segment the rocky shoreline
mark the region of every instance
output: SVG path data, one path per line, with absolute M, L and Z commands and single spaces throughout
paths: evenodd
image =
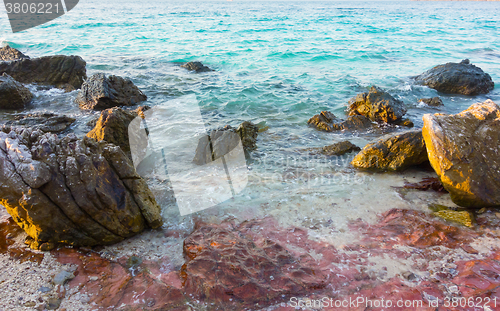
M 127 78 L 97 73 L 87 78 L 84 60 L 77 56 L 53 56 L 31 58 L 8 46 L 0 49 L 0 109 L 26 109 L 33 96 L 26 85 L 30 84 L 40 88 L 56 87 L 68 91 L 79 90 L 74 104 L 82 110 L 95 110 L 100 114 L 85 137 L 78 137 L 70 130 L 75 118 L 50 113 L 26 115 L 5 123 L 0 132 L 0 202 L 7 209 L 0 221 L 0 255 L 7 273 L 0 281 L 0 287 L 17 293 L 12 299 L 0 298 L 10 309 L 29 310 L 243 310 L 295 310 L 289 302 L 292 297 L 299 297 L 304 304 L 327 298 L 334 300 L 356 299 L 421 300 L 425 306 L 410 310 L 435 310 L 434 301 L 441 306 L 454 297 L 496 298 L 500 308 L 500 192 L 499 155 L 500 107 L 490 100 L 475 104 L 456 115 L 424 114 L 422 129 L 411 129 L 414 120 L 406 119 L 407 105 L 376 86 L 352 98 L 346 105 L 346 118 L 342 119 L 325 110 L 309 119 L 307 125 L 320 131 L 332 133 L 366 132 L 377 127 L 385 134 L 361 148 L 347 141 L 323 147 L 301 150 L 324 158 L 352 154 L 351 168 L 374 174 L 403 173 L 409 168 L 431 167 L 433 177 L 418 184 L 406 184 L 404 191 L 435 191 L 451 199 L 456 206 L 431 205 L 428 212 L 393 208 L 378 217 L 375 225 L 359 219 L 349 224 L 350 230 L 360 233 L 360 239 L 339 247 L 314 240 L 306 227 L 282 225 L 271 216 L 240 222 L 227 220 L 220 223 L 197 220 L 190 231 L 180 231 L 164 226 L 162 211 L 147 183 L 135 170 L 130 150 L 128 127 L 132 120 L 143 117 L 149 106 L 140 106 L 148 97 Z M 414 78 L 414 83 L 428 86 L 440 92 L 471 96 L 488 93 L 494 86 L 491 76 L 465 60 L 437 66 Z M 199 140 L 194 163 L 200 166 L 221 158 L 241 142 L 249 161 L 259 144 L 259 131 L 266 129 L 244 121 L 240 126 L 214 129 Z M 180 66 L 196 74 L 213 71 L 199 62 L 190 62 Z M 419 99 L 430 107 L 444 104 L 439 97 Z M 166 249 L 178 249 L 176 256 L 162 255 Z M 23 278 L 30 281 L 23 286 L 19 284 Z M 147 253 L 138 251 L 142 247 L 149 247 Z M 321 310 L 341 310 L 334 306 Z M 397 270 L 390 266 L 398 262 Z

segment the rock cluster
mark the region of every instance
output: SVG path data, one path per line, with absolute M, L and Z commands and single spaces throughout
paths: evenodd
M 133 84 L 133 82 L 128 79 L 113 75 L 107 76 L 102 73 L 98 73 L 91 76 L 84 82 L 75 101 L 79 104 L 80 108 L 85 109 L 101 110 L 118 106 L 131 106 L 146 100 L 147 96 Z
M 61 139 L 55 135 L 29 129 L 13 129 L 8 132 L 0 132 L 0 197 L 4 206 L 18 224 L 29 236 L 28 242 L 33 249 L 49 249 L 58 243 L 80 246 L 89 246 L 115 243 L 140 232 L 147 227 L 155 228 L 162 225 L 161 210 L 143 179 L 136 173 L 132 163 L 119 147 L 105 143 L 98 143 L 90 138 L 79 139 L 71 134 Z
M 4 73 L 0 77 L 0 109 L 21 109 L 32 100 L 33 94 L 25 87 L 20 83 L 16 81 L 10 76 Z
M 373 126 L 372 122 L 364 116 L 359 115 L 351 116 L 344 120 L 337 118 L 334 114 L 329 111 L 323 111 L 319 114 L 314 116 L 308 120 L 308 124 L 318 130 L 323 131 L 330 132 L 342 130 L 353 131 L 358 130 L 362 130 L 370 128 Z
M 486 73 L 480 68 L 472 65 L 467 58 L 459 63 L 448 63 L 436 66 L 429 70 L 414 78 L 417 83 L 425 85 L 444 93 L 468 95 L 488 94 L 494 87 L 494 83 L 490 75 Z

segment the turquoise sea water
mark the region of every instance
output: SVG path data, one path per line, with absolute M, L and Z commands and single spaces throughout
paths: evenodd
M 256 206 L 248 215 L 273 213 L 284 202 L 288 202 L 287 213 L 299 204 L 311 214 L 310 207 L 329 200 L 346 202 L 357 195 L 381 195 L 364 205 L 388 207 L 383 195 L 393 195 L 393 190 L 376 188 L 386 184 L 396 185 L 392 175 L 376 176 L 352 171 L 344 164 L 316 164 L 333 174 L 340 173 L 361 178 L 366 189 L 347 179 L 336 183 L 306 187 L 295 179 L 283 180 L 270 178 L 264 183 L 260 177 L 268 173 L 287 173 L 282 160 L 301 156 L 297 149 L 322 146 L 348 138 L 361 146 L 379 135 L 380 131 L 369 133 L 321 133 L 307 127 L 306 121 L 321 110 L 330 110 L 342 118 L 348 99 L 376 84 L 407 104 L 409 118 L 420 128 L 423 113 L 457 113 L 473 103 L 489 98 L 500 104 L 500 94 L 498 85 L 490 94 L 473 97 L 440 94 L 426 87 L 413 85 L 410 78 L 438 64 L 459 61 L 466 58 L 490 74 L 495 82 L 500 82 L 500 2 L 322 1 L 157 1 L 108 1 L 82 0 L 73 10 L 54 21 L 20 33 L 12 34 L 4 9 L 0 10 L 0 42 L 19 49 L 32 57 L 57 54 L 80 55 L 87 61 L 88 75 L 98 72 L 129 77 L 148 97 L 147 105 L 160 105 L 184 95 L 195 94 L 208 128 L 229 124 L 235 126 L 246 120 L 267 125 L 269 130 L 260 134 L 257 151 L 253 154 L 254 159 L 270 158 L 270 162 L 250 165 L 254 172 L 260 172 L 258 178 L 251 179 L 247 190 L 227 205 Z M 94 114 L 80 111 L 72 101 L 77 92 L 66 94 L 53 90 L 37 92 L 32 110 L 55 111 L 79 116 L 78 124 L 83 127 Z M 216 71 L 202 74 L 191 73 L 180 67 L 179 62 L 200 61 Z M 435 108 L 419 105 L 416 99 L 438 95 L 443 99 L 445 107 Z M 295 163 L 292 168 L 310 172 L 317 169 Z M 353 213 L 354 204 L 345 208 L 344 214 Z M 318 217 L 331 214 L 331 210 L 323 210 Z M 2 118 L 8 118 L 10 113 L 3 113 Z M 298 213 L 297 219 L 305 219 Z

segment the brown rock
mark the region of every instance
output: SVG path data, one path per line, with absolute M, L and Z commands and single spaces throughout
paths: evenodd
M 348 108 L 350 116 L 357 115 L 361 115 L 365 116 L 371 120 L 377 122 L 392 123 L 402 118 L 406 114 L 406 109 L 402 101 L 396 99 L 386 92 L 374 86 L 372 86 L 369 92 L 362 93 L 353 98 L 349 102 L 349 106 Z
M 314 116 L 308 120 L 308 124 L 313 127 L 319 130 L 329 132 L 341 130 L 346 130 L 351 131 L 367 129 L 373 126 L 372 122 L 364 116 L 358 115 L 350 116 L 345 120 L 339 119 L 332 113 L 328 111 L 323 111 L 319 114 Z
M 20 83 L 16 81 L 11 77 L 4 72 L 0 77 L 0 109 L 21 109 L 32 100 L 33 96 L 31 92 L 25 87 Z
M 145 95 L 128 79 L 112 75 L 107 77 L 101 72 L 90 77 L 84 82 L 80 91 L 75 101 L 79 104 L 80 108 L 87 109 L 101 110 L 118 106 L 131 106 L 146 100 L 147 96 Z
M 72 135 L 59 139 L 55 134 L 47 134 L 29 129 L 13 129 L 8 133 L 0 132 L 0 197 L 4 206 L 18 224 L 31 238 L 30 246 L 34 248 L 44 248 L 43 243 L 62 243 L 77 246 L 89 246 L 114 243 L 141 232 L 146 226 L 157 227 L 162 223 L 161 212 L 146 184 L 135 171 L 132 163 L 118 147 L 105 143 L 96 143 L 93 139 L 87 138 L 81 140 Z
M 498 156 L 500 152 L 500 109 L 493 101 L 487 100 L 486 102 L 474 104 L 466 110 L 456 115 L 434 114 L 435 115 L 426 114 L 423 118 L 424 122 L 423 133 L 428 152 L 430 163 L 438 175 L 445 189 L 450 192 L 451 198 L 456 204 L 466 207 L 475 208 L 487 207 L 500 205 L 500 175 L 498 171 L 500 167 L 500 161 Z
M 130 123 L 137 115 L 131 112 L 122 109 L 118 107 L 103 110 L 95 126 L 86 136 L 94 139 L 97 141 L 105 141 L 118 146 L 131 158 L 130 146 L 129 142 L 128 127 Z
M 204 65 L 200 62 L 194 61 L 196 62 L 189 62 L 180 66 L 183 68 L 185 68 L 191 71 L 195 71 L 197 73 L 203 72 L 207 72 L 214 71 L 208 67 Z
M 400 171 L 410 166 L 421 164 L 428 160 L 427 153 L 421 131 L 408 131 L 408 132 L 385 136 L 374 143 L 369 144 L 362 149 L 355 157 L 351 163 L 354 167 L 359 168 L 382 170 Z
M 56 55 L 30 59 L 26 58 L 9 62 L 0 62 L 0 74 L 6 73 L 21 83 L 35 83 L 41 85 L 48 85 L 53 86 L 71 91 L 80 88 L 86 76 L 86 63 L 80 56 L 72 56 Z
M 22 59 L 29 59 L 29 57 L 25 55 L 18 50 L 11 47 L 7 45 L 7 46 L 0 48 L 0 61 L 10 61 Z
M 51 113 L 30 113 L 16 116 L 13 120 L 6 122 L 5 126 L 12 127 L 29 127 L 35 130 L 39 130 L 43 132 L 58 133 L 63 131 L 69 128 L 76 120 L 70 117 L 62 115 L 58 115 Z

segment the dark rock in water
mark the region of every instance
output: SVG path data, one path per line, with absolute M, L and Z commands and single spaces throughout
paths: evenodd
M 211 301 L 217 305 L 230 305 L 243 304 L 249 307 L 257 304 L 261 307 L 272 304 L 276 300 L 301 295 L 312 290 L 324 288 L 326 284 L 324 277 L 320 274 L 315 272 L 311 267 L 300 262 L 300 258 L 296 258 L 281 245 L 271 240 L 264 240 L 260 245 L 239 232 L 239 228 L 232 228 L 230 224 L 224 223 L 220 225 L 204 224 L 197 224 L 197 228 L 184 242 L 184 251 L 186 262 L 182 268 L 181 274 L 185 291 L 192 294 L 195 299 L 209 297 Z M 247 309 L 240 305 L 226 310 L 240 310 Z
M 414 126 L 414 124 L 410 119 L 404 118 L 406 119 L 401 119 L 394 122 L 393 124 L 395 125 L 408 127 L 410 128 Z
M 428 152 L 430 163 L 438 175 L 445 189 L 449 192 L 454 203 L 464 207 L 475 208 L 500 206 L 500 176 L 499 172 L 500 164 L 500 107 L 491 100 L 487 100 L 483 103 L 474 104 L 466 110 L 456 115 L 436 114 L 432 115 L 428 114 L 424 115 L 423 135 Z
M 7 62 L 0 62 L 0 73 L 6 73 L 11 76 L 17 81 L 24 83 L 35 83 L 41 85 L 48 85 L 64 89 L 70 91 L 80 88 L 86 76 L 86 63 L 80 56 L 72 56 L 56 55 L 30 59 L 23 59 Z
M 490 75 L 486 73 L 480 68 L 472 65 L 467 58 L 460 63 L 447 63 L 443 65 L 439 65 L 429 70 L 414 78 L 417 84 L 425 85 L 444 93 L 454 94 L 471 95 L 485 94 L 494 89 L 494 83 Z
M 236 130 L 240 137 L 243 145 L 244 150 L 253 150 L 257 148 L 256 141 L 257 143 L 257 138 L 259 130 L 258 126 L 254 125 L 253 123 L 248 121 L 244 121 Z
M 349 102 L 348 113 L 350 116 L 357 115 L 363 115 L 375 122 L 392 123 L 402 118 L 406 114 L 406 109 L 403 102 L 396 99 L 386 92 L 374 86 L 372 86 L 369 92 L 362 93 L 353 98 Z
M 116 146 L 106 143 L 98 143 L 90 138 L 79 139 L 71 134 L 61 139 L 55 135 L 29 129 L 13 129 L 8 133 L 0 132 L 0 200 L 14 220 L 29 236 L 30 247 L 34 249 L 47 249 L 58 243 L 80 246 L 106 245 L 118 242 L 140 232 L 148 226 L 154 228 L 162 225 L 161 210 L 144 180 L 137 174 L 130 159 Z
M 354 167 L 359 168 L 381 170 L 399 171 L 411 166 L 418 165 L 428 161 L 427 152 L 422 135 L 422 131 L 408 131 L 408 132 L 390 135 L 383 137 L 376 142 L 369 144 L 363 148 L 359 154 L 353 159 L 351 163 Z
M 211 131 L 210 135 L 205 135 L 200 138 L 193 161 L 195 164 L 202 165 L 213 161 L 227 154 L 234 149 L 241 143 L 244 151 L 249 151 L 256 148 L 256 140 L 258 132 L 258 128 L 252 122 L 245 121 L 236 129 L 230 126 L 227 126 L 221 129 Z
M 322 153 L 329 156 L 340 156 L 345 154 L 348 153 L 356 151 L 360 151 L 362 149 L 348 141 L 341 141 L 343 142 L 339 142 L 332 145 L 326 146 L 322 148 Z
M 101 110 L 118 106 L 131 106 L 146 100 L 147 96 L 132 83 L 129 79 L 125 79 L 121 77 L 112 75 L 107 78 L 102 72 L 91 76 L 84 82 L 80 91 L 75 101 L 79 104 L 80 108 L 85 109 Z
M 367 129 L 373 126 L 372 122 L 364 116 L 359 115 L 351 116 L 344 120 L 338 118 L 332 113 L 328 111 L 323 111 L 319 114 L 314 116 L 308 120 L 308 124 L 313 127 L 319 130 L 329 132 L 341 130 L 346 130 L 351 131 Z
M 12 48 L 11 47 L 7 45 L 7 46 L 0 48 L 0 61 L 10 61 L 22 59 L 29 59 L 29 57 L 23 54 L 23 53 L 16 49 Z
M 195 61 L 197 62 L 189 62 L 180 66 L 183 68 L 185 68 L 191 71 L 195 71 L 197 73 L 203 72 L 207 72 L 214 71 L 200 62 Z
M 320 148 L 312 148 L 306 149 L 307 152 L 308 150 L 310 155 L 322 154 L 328 156 L 339 156 L 343 155 L 347 153 L 360 151 L 362 149 L 348 141 L 343 141 L 331 145 Z
M 21 84 L 5 73 L 0 76 L 0 109 L 21 109 L 25 107 L 25 105 L 29 103 L 33 97 L 32 93 L 25 87 Z
M 50 113 L 34 113 L 32 114 L 20 115 L 15 117 L 15 120 L 6 122 L 5 126 L 9 128 L 16 127 L 28 127 L 34 130 L 39 130 L 43 132 L 56 133 L 62 132 L 71 126 L 75 121 L 75 119 L 67 116 L 62 115 L 58 115 Z
M 128 127 L 130 123 L 137 115 L 137 114 L 124 110 L 118 107 L 103 110 L 94 127 L 86 136 L 93 138 L 97 141 L 105 141 L 118 146 L 131 158 L 130 146 L 129 142 Z
M 443 106 L 443 101 L 438 97 L 435 97 L 431 98 L 422 98 L 417 101 L 422 102 L 428 105 L 429 106 Z

